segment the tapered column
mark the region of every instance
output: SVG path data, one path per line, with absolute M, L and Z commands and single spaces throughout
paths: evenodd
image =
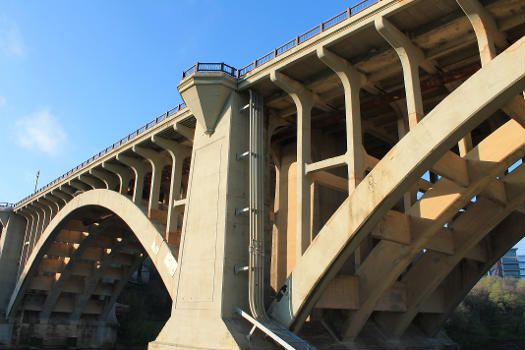
M 176 123 L 173 127 L 174 130 L 181 135 L 190 141 L 192 141 L 193 143 L 194 137 L 195 129 L 192 129 L 183 125 L 179 124 L 181 123 Z
M 73 198 L 76 191 L 77 190 L 68 184 L 62 184 L 64 185 L 60 185 L 59 190 L 60 192 L 64 193 L 69 196 L 71 200 Z
M 104 182 L 93 176 L 86 174 L 81 174 L 79 177 L 80 181 L 81 181 L 93 187 L 93 189 L 104 188 L 106 187 L 104 183 Z
M 33 245 L 32 243 L 37 235 L 41 226 L 42 215 L 38 209 L 32 204 L 28 206 L 29 210 L 31 210 L 34 220 L 34 222 L 32 226 L 31 231 L 28 237 L 28 240 L 24 243 L 27 247 L 25 253 L 24 260 L 24 264 L 28 259 L 31 253 Z
M 484 66 L 492 60 L 496 55 L 496 47 L 507 47 L 507 42 L 505 36 L 498 29 L 495 21 L 491 14 L 488 12 L 478 0 L 456 0 L 468 18 L 472 25 L 476 36 L 480 55 L 481 64 Z M 502 108 L 505 113 L 518 122 L 525 128 L 525 101 L 523 96 L 517 96 Z
M 94 189 L 94 188 L 83 182 L 78 179 L 73 179 L 67 184 L 72 187 L 82 192 L 88 191 L 89 190 Z
M 134 158 L 120 154 L 116 155 L 117 160 L 130 167 L 134 173 L 135 176 L 134 181 L 134 189 L 132 199 L 135 204 L 141 204 L 143 188 L 144 184 L 144 178 L 147 172 L 148 168 L 147 164 L 140 159 Z
M 89 170 L 90 174 L 104 183 L 107 189 L 114 190 L 119 186 L 119 185 L 115 177 L 111 172 L 98 168 L 93 168 Z
M 45 219 L 45 215 L 40 205 L 38 205 L 37 201 L 33 201 L 31 204 L 36 216 L 36 224 L 30 238 L 29 243 L 27 254 L 26 253 L 25 260 L 27 261 L 38 238 L 40 234 L 40 233 L 44 226 L 43 226 Z
M 376 17 L 374 23 L 377 31 L 395 50 L 402 64 L 406 99 L 406 108 L 409 130 L 414 129 L 419 121 L 423 118 L 424 114 L 419 74 L 419 65 L 429 73 L 435 73 L 436 69 L 433 63 L 425 61 L 425 57 L 422 51 L 417 47 L 400 31 L 387 20 L 383 17 Z M 404 195 L 404 200 L 405 212 L 415 202 L 417 191 L 412 190 Z M 404 122 L 400 121 L 398 125 L 400 139 L 408 132 L 404 126 Z
M 349 62 L 333 53 L 325 48 L 323 47 L 317 49 L 317 56 L 329 67 L 335 72 L 341 81 L 344 89 L 345 103 L 346 127 L 346 133 L 347 151 L 345 155 L 348 171 L 348 190 L 349 196 L 364 177 L 364 157 L 362 139 L 360 104 L 359 93 L 362 85 L 362 81 L 366 81 L 366 78 L 353 67 Z
M 23 240 L 21 243 L 20 255 L 18 265 L 17 277 L 21 272 L 25 264 L 25 258 L 28 252 L 29 246 L 29 242 L 33 228 L 36 220 L 33 211 L 26 207 L 25 207 L 19 211 L 21 215 L 23 215 L 26 219 L 25 232 L 24 230 Z
M 37 228 L 36 234 L 33 237 L 31 243 L 31 250 L 36 244 L 40 236 L 47 226 L 49 222 L 50 213 L 49 212 L 48 213 L 49 209 L 48 207 L 37 200 L 32 203 L 34 207 L 35 207 L 37 211 L 37 215 L 40 215 L 39 225 Z
M 39 198 L 38 201 L 39 201 L 49 209 L 49 213 L 48 220 L 46 224 L 46 227 L 52 219 L 57 213 L 59 209 L 58 204 L 46 198 L 49 195 L 46 195 L 42 197 L 44 198 Z
M 123 166 L 116 164 L 106 162 L 102 162 L 102 167 L 115 174 L 119 179 L 120 183 L 119 192 L 125 195 L 128 193 L 128 187 L 130 182 L 133 175 L 131 171 L 127 168 Z
M 306 165 L 311 162 L 311 112 L 313 105 L 314 96 L 312 92 L 298 82 L 279 72 L 273 71 L 270 76 L 271 81 L 288 93 L 292 97 L 297 109 L 297 191 L 296 239 L 296 261 L 304 252 L 309 245 L 311 235 L 310 210 L 311 182 L 306 175 Z
M 16 284 L 18 273 L 18 265 L 21 254 L 21 249 L 23 246 L 24 231 L 27 226 L 26 214 L 21 215 L 20 210 L 18 213 L 10 212 L 11 213 L 2 212 L 8 217 L 3 223 L 4 225 L 2 234 L 0 237 L 0 314 L 3 314 L 0 318 L 0 344 L 10 344 L 13 323 L 7 320 L 4 316 L 4 310 L 6 310 L 13 290 Z
M 160 154 L 153 150 L 137 146 L 133 146 L 133 151 L 138 154 L 144 158 L 150 163 L 152 170 L 148 208 L 148 217 L 152 215 L 154 210 L 159 210 L 159 199 L 160 189 L 162 177 L 162 169 L 170 163 L 168 158 L 164 155 Z
M 420 49 L 416 47 L 407 37 L 383 17 L 376 17 L 374 24 L 376 29 L 394 49 L 399 56 L 403 69 L 408 116 L 410 129 L 414 128 L 424 115 L 419 75 L 419 66 L 424 60 L 424 55 Z M 427 66 L 427 69 L 431 70 L 433 69 Z
M 46 195 L 45 197 L 49 199 L 51 202 L 55 204 L 57 208 L 57 212 L 66 205 L 68 201 L 61 196 L 57 196 L 57 193 L 60 191 L 54 190 L 53 191 Z
M 485 8 L 480 4 L 478 0 L 456 0 L 459 5 L 467 16 L 473 27 L 477 40 L 482 65 L 486 65 L 489 62 L 496 56 L 495 41 L 497 41 L 499 47 L 503 47 L 507 45 L 504 37 L 498 30 L 495 21 Z
M 177 239 L 178 215 L 185 206 L 185 202 L 181 196 L 183 160 L 191 154 L 191 149 L 185 146 L 181 145 L 174 141 L 156 135 L 152 137 L 152 141 L 167 151 L 170 155 L 172 159 L 172 163 L 170 189 L 166 233 L 166 238 L 169 244 L 170 243 L 178 244 Z M 175 205 L 176 202 L 184 204 L 179 205 Z

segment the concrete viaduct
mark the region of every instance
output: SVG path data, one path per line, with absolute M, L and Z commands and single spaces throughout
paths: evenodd
M 454 343 L 440 330 L 445 320 L 487 269 L 525 234 L 525 164 L 518 165 L 525 155 L 525 0 L 367 0 L 340 13 L 239 70 L 225 64 L 198 63 L 183 73 L 178 89 L 185 103 L 170 111 L 86 161 L 18 203 L 0 207 L 0 344 L 24 344 L 35 338 L 45 345 L 105 346 L 115 341 L 114 305 L 127 280 L 142 260 L 149 257 L 158 271 L 173 301 L 171 317 L 149 349 L 243 349 L 283 347 L 287 349 L 390 347 L 446 347 Z

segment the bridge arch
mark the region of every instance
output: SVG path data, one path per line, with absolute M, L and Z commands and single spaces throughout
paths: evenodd
M 7 309 L 7 316 L 13 318 L 25 292 L 29 287 L 31 280 L 37 271 L 40 263 L 51 245 L 61 230 L 80 210 L 88 208 L 97 208 L 111 213 L 127 226 L 152 261 L 160 276 L 171 298 L 173 298 L 173 290 L 175 271 L 177 267 L 176 251 L 168 245 L 160 232 L 164 232 L 162 225 L 152 222 L 141 208 L 136 205 L 127 197 L 119 193 L 105 189 L 94 189 L 80 194 L 75 197 L 62 208 L 51 221 L 40 237 L 19 276 Z M 116 302 L 116 296 L 111 302 Z

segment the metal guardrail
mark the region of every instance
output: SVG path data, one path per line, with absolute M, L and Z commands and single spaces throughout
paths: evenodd
M 237 78 L 241 78 L 251 71 L 308 40 L 314 37 L 337 24 L 345 20 L 350 18 L 356 14 L 381 0 L 364 0 L 327 20 L 282 45 L 238 70 L 223 63 L 197 63 L 183 72 L 182 77 L 183 79 L 198 71 L 222 71 Z M 223 68 L 227 66 L 227 70 Z
M 207 72 L 205 71 L 212 72 L 217 72 L 217 71 L 226 73 L 234 77 L 238 77 L 238 72 L 235 68 L 224 63 L 207 63 L 197 62 L 197 63 L 182 73 L 182 77 L 183 79 L 188 76 L 198 71 Z
M 175 107 L 169 110 L 121 139 L 104 149 L 70 170 L 33 193 L 27 196 L 12 206 L 16 206 L 30 198 L 42 192 L 70 175 L 92 163 L 109 152 L 141 134 L 155 125 L 178 112 L 187 107 L 183 102 Z
M 239 70 L 231 66 L 224 63 L 206 63 L 198 62 L 183 72 L 182 77 L 183 79 L 198 71 L 223 72 L 236 78 L 240 78 L 244 76 L 249 72 L 308 40 L 348 18 L 349 18 L 372 5 L 382 0 L 363 0 L 357 4 L 325 21 L 277 48 L 247 65 Z M 164 119 L 185 108 L 185 104 L 181 103 L 176 107 L 170 110 L 101 151 L 43 187 L 34 193 L 17 202 L 15 206 L 38 194 L 57 183 L 71 174 L 88 165 L 117 147 L 139 135 Z

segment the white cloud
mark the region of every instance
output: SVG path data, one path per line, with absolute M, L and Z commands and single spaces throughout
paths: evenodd
M 4 18 L 0 18 L 0 51 L 9 56 L 13 56 L 22 57 L 25 51 L 25 47 L 23 39 L 17 25 L 13 22 Z
M 58 155 L 64 148 L 66 141 L 66 135 L 57 118 L 47 109 L 41 109 L 34 113 L 22 118 L 14 123 L 15 128 L 14 133 L 16 143 L 29 150 L 40 151 L 52 156 Z

